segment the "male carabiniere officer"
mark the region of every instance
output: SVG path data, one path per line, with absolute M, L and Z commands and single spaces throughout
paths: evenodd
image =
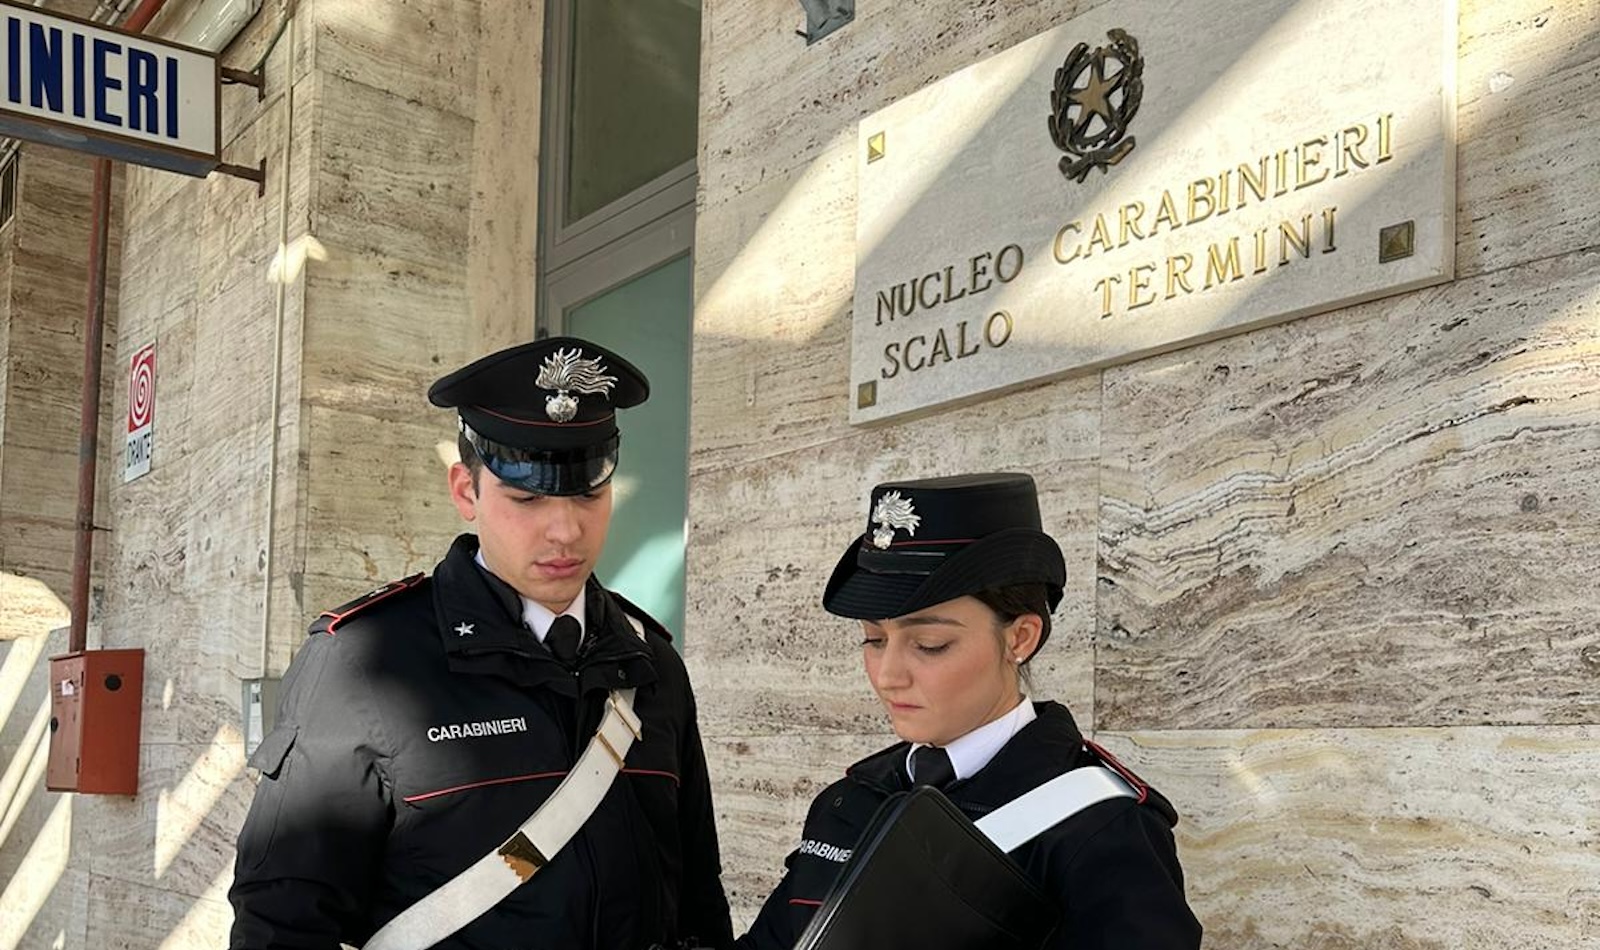
M 458 409 L 461 458 L 448 472 L 451 499 L 478 533 L 461 535 L 432 575 L 396 581 L 321 616 L 287 673 L 278 724 L 250 760 L 263 776 L 240 837 L 233 890 L 233 950 L 335 950 L 341 943 L 403 949 L 439 938 L 438 948 L 643 950 L 656 944 L 726 946 L 732 936 L 691 685 L 666 631 L 591 576 L 608 528 L 619 437 L 614 413 L 648 398 L 646 377 L 622 358 L 583 339 L 552 338 L 491 354 L 437 381 L 428 394 L 434 405 Z M 510 874 L 507 895 L 486 909 L 473 906 Z M 557 807 L 533 814 L 562 785 Z

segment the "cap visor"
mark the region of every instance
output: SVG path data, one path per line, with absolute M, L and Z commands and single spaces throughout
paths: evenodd
M 917 575 L 889 575 L 858 571 L 830 594 L 824 606 L 830 613 L 849 618 L 867 620 L 881 620 L 899 616 L 906 612 L 902 608 L 928 578 Z
M 493 457 L 483 457 L 484 465 L 503 483 L 534 494 L 564 496 L 581 494 L 596 490 L 610 479 L 616 467 L 615 455 L 576 460 L 572 462 L 552 462 L 516 461 Z

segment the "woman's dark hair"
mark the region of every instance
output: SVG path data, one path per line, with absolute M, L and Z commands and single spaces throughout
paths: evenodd
M 1008 625 L 1022 615 L 1034 614 L 1040 617 L 1042 626 L 1039 641 L 1041 646 L 1051 630 L 1051 616 L 1048 586 L 1042 583 L 1025 583 L 981 590 L 971 595 L 996 614 L 1002 626 Z M 1034 687 L 1030 673 L 1031 656 L 1017 666 L 1020 683 L 1026 694 L 1031 694 Z
M 1036 614 L 1041 618 L 1042 626 L 1040 638 L 1041 644 L 1051 631 L 1051 614 L 1047 584 L 1039 583 L 1026 583 L 982 590 L 972 595 L 998 615 L 1002 624 L 1008 624 L 1023 614 Z

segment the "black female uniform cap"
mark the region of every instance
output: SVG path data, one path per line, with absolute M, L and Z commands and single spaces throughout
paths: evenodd
M 1034 479 L 1023 473 L 991 473 L 886 483 L 876 486 L 870 495 L 868 529 L 844 552 L 825 589 L 823 605 L 830 613 L 855 619 L 879 620 L 903 616 L 964 595 L 1015 584 L 1038 583 L 1046 584 L 1051 611 L 1060 603 L 1065 581 L 1065 563 L 1058 544 L 1042 530 Z
M 616 469 L 620 439 L 615 411 L 643 403 L 649 396 L 648 381 L 642 372 L 612 351 L 575 337 L 553 337 L 491 353 L 435 381 L 427 395 L 435 406 L 457 409 L 461 432 L 489 470 L 502 481 L 529 492 L 547 495 L 576 495 L 605 485 Z

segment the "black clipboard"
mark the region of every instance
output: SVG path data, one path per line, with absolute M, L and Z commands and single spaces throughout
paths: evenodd
M 887 800 L 876 812 L 861 839 L 797 943 L 794 950 L 1036 950 L 1052 935 L 1060 919 L 1060 908 L 938 790 L 925 786 Z

